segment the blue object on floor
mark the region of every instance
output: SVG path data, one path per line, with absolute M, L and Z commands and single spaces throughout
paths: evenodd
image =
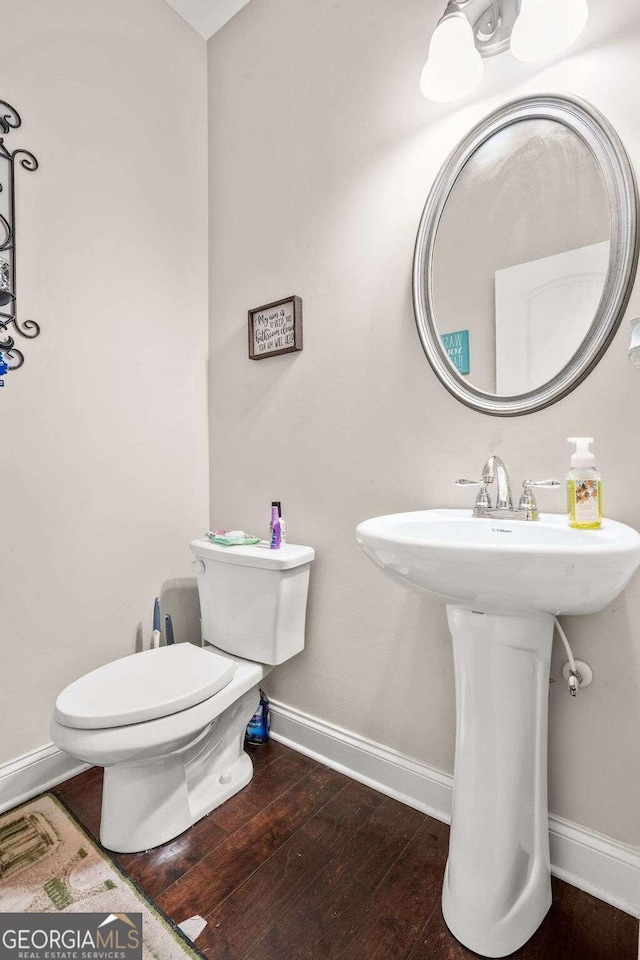
M 160 631 L 160 604 L 159 599 L 157 596 L 154 603 L 153 622 L 153 631 Z
M 270 714 L 269 699 L 261 688 L 260 690 L 260 703 L 258 709 L 248 724 L 246 732 L 246 741 L 253 744 L 262 744 L 268 742 L 270 735 Z

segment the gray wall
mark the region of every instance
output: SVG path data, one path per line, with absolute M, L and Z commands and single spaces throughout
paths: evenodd
M 208 477 L 206 404 L 207 294 L 206 43 L 162 0 L 58 0 L 0 0 L 2 97 L 21 111 L 24 126 L 6 137 L 9 148 L 29 147 L 41 161 L 38 173 L 18 172 L 18 258 L 21 315 L 41 322 L 41 338 L 27 343 L 25 368 L 8 376 L 0 395 L 0 470 L 2 497 L 0 540 L 1 763 L 49 742 L 49 722 L 56 695 L 67 683 L 101 664 L 133 652 L 142 636 L 148 644 L 153 600 L 162 587 L 173 597 L 191 571 L 188 542 L 206 526 Z
M 594 435 L 609 516 L 640 526 L 640 503 L 635 491 L 640 465 L 637 425 L 640 377 L 627 363 L 628 328 L 626 322 L 600 365 L 579 389 L 555 407 L 523 419 L 497 420 L 475 413 L 456 402 L 435 379 L 420 348 L 411 307 L 412 250 L 422 206 L 437 170 L 458 139 L 482 116 L 507 99 L 530 92 L 568 92 L 588 98 L 611 119 L 640 169 L 640 128 L 635 91 L 640 50 L 640 8 L 635 0 L 591 0 L 590 25 L 574 49 L 552 65 L 526 65 L 506 56 L 487 62 L 485 80 L 475 99 L 447 108 L 427 103 L 417 85 L 441 0 L 372 0 L 326 3 L 315 0 L 261 0 L 248 4 L 209 44 L 211 340 L 211 523 L 265 533 L 271 498 L 282 499 L 290 540 L 315 546 L 306 651 L 268 678 L 273 697 L 451 772 L 454 742 L 454 697 L 451 647 L 442 604 L 386 582 L 355 544 L 354 528 L 364 517 L 436 506 L 470 506 L 471 494 L 452 486 L 456 476 L 477 474 L 488 453 L 499 452 L 517 478 L 563 476 L 570 456 L 567 435 Z M 552 812 L 632 844 L 640 844 L 640 642 L 640 577 L 602 614 L 565 623 L 576 654 L 592 664 L 596 683 L 575 702 L 558 683 L 553 689 L 550 732 L 550 804 Z M 304 298 L 304 352 L 254 363 L 247 359 L 246 310 L 295 292 Z M 543 490 L 539 500 L 545 510 L 563 510 L 561 496 Z M 640 289 L 636 285 L 628 315 L 640 312 Z M 557 651 L 552 671 L 557 680 L 563 657 Z

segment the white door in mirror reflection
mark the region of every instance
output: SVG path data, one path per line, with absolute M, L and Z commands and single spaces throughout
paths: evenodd
M 609 265 L 610 243 L 606 241 L 495 271 L 496 324 L 496 388 L 499 395 L 515 395 L 525 393 L 549 382 L 569 362 L 584 339 L 597 311 Z

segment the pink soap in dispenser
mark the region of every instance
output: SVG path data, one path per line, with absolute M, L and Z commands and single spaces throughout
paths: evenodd
M 279 515 L 279 508 L 277 503 L 272 503 L 272 509 L 270 531 L 270 549 L 280 549 L 281 545 L 281 523 Z

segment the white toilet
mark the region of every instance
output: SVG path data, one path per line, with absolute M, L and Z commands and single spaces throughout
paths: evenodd
M 191 543 L 201 603 L 203 648 L 186 643 L 149 650 L 107 664 L 73 682 L 58 696 L 51 725 L 51 740 L 68 753 L 90 764 L 105 767 L 100 838 L 104 847 L 117 852 L 136 852 L 152 848 L 178 835 L 245 786 L 253 776 L 252 761 L 244 749 L 245 728 L 259 704 L 259 684 L 273 666 L 282 663 L 303 649 L 309 575 L 314 549 L 288 543 L 275 552 L 265 545 L 225 548 L 204 539 Z

